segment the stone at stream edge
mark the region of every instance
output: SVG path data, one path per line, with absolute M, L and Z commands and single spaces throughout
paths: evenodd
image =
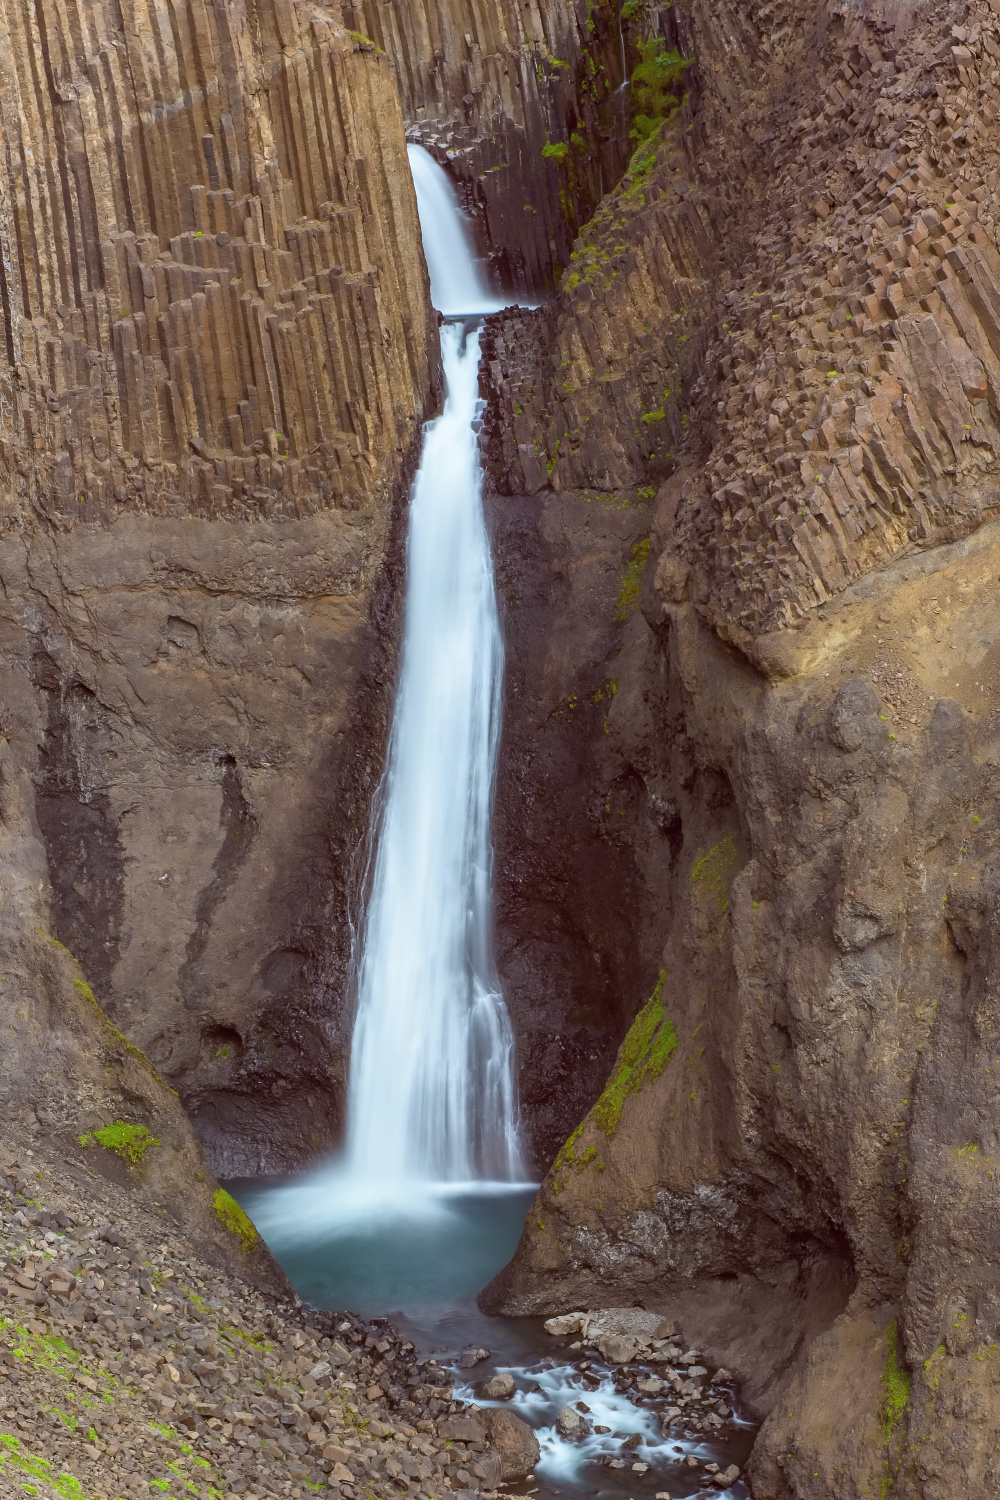
M 470 1346 L 461 1351 L 456 1363 L 459 1369 L 471 1369 L 477 1364 L 489 1358 L 490 1353 L 488 1349 Z
M 474 1393 L 479 1400 L 505 1400 L 514 1396 L 516 1389 L 516 1383 L 514 1377 L 508 1373 L 497 1373 L 488 1379 L 477 1384 L 474 1388 Z
M 534 1431 L 525 1421 L 509 1409 L 488 1409 L 481 1414 L 487 1429 L 492 1450 L 500 1458 L 503 1482 L 508 1483 L 525 1477 L 532 1471 L 540 1456 L 540 1446 Z

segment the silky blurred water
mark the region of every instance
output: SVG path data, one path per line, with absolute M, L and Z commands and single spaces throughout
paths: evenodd
M 476 1401 L 473 1385 L 498 1370 L 510 1371 L 518 1387 L 510 1405 L 536 1430 L 542 1451 L 528 1493 L 639 1499 L 723 1493 L 708 1482 L 703 1464 L 744 1463 L 754 1430 L 732 1413 L 726 1391 L 726 1427 L 717 1435 L 661 1431 L 666 1396 L 618 1391 L 611 1369 L 590 1351 L 573 1351 L 544 1332 L 541 1319 L 491 1319 L 480 1312 L 474 1297 L 513 1254 L 536 1187 L 523 1182 L 512 1033 L 493 965 L 490 822 L 499 730 L 503 654 L 482 504 L 478 441 L 478 331 L 468 317 L 441 330 L 447 397 L 443 415 L 428 426 L 411 504 L 401 670 L 387 768 L 377 802 L 371 887 L 357 955 L 358 1001 L 351 1060 L 346 1148 L 340 1159 L 293 1178 L 230 1183 L 305 1304 L 387 1318 L 426 1356 L 453 1370 L 456 1399 Z M 470 315 L 503 305 L 488 293 L 448 179 L 426 152 L 409 148 L 434 303 L 444 313 Z M 566 1441 L 554 1425 L 563 1406 L 582 1406 L 589 1428 L 581 1441 Z M 491 1351 L 470 1377 L 453 1363 L 470 1343 Z M 748 1494 L 739 1481 L 725 1493 L 735 1500 Z

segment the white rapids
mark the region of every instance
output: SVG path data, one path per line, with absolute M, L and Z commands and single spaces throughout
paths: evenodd
M 705 1493 L 705 1464 L 727 1465 L 727 1449 L 717 1434 L 707 1433 L 696 1437 L 679 1430 L 663 1434 L 659 1411 L 616 1389 L 612 1371 L 599 1360 L 590 1361 L 589 1379 L 584 1377 L 577 1366 L 549 1358 L 530 1365 L 491 1365 L 489 1370 L 512 1375 L 518 1388 L 508 1402 L 477 1398 L 473 1381 L 457 1370 L 454 1397 L 483 1406 L 507 1406 L 532 1426 L 541 1450 L 533 1475 L 553 1494 L 571 1494 L 583 1490 L 608 1495 L 666 1492 L 671 1496 Z M 567 1406 L 585 1415 L 586 1429 L 583 1436 L 569 1441 L 557 1431 L 556 1417 Z M 733 1410 L 731 1393 L 719 1386 L 716 1393 L 731 1428 L 748 1428 Z M 749 1494 L 742 1480 L 728 1487 L 708 1490 L 722 1499 L 744 1500 Z

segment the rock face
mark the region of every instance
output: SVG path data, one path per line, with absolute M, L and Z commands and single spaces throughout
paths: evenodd
M 0 377 L 7 502 L 13 519 L 29 507 L 64 525 L 132 511 L 254 517 L 364 505 L 392 485 L 427 389 L 427 309 L 395 90 L 388 63 L 354 43 L 339 21 L 339 9 L 293 2 L 262 9 L 254 24 L 240 4 L 177 0 L 163 8 L 131 0 L 122 7 L 97 3 L 74 27 L 57 8 L 10 5 L 3 19 L 11 41 L 4 56 L 5 248 L 2 294 L 7 337 Z
M 156 1214 L 213 1263 L 236 1267 L 245 1278 L 281 1296 L 289 1291 L 286 1280 L 249 1224 L 223 1196 L 178 1099 L 144 1056 L 103 1014 L 79 965 L 49 931 L 45 854 L 34 826 L 32 786 L 8 743 L 0 751 L 0 861 L 3 919 L 0 928 L 0 960 L 3 968 L 0 1061 L 0 1139 L 18 1143 L 20 1163 L 43 1168 L 54 1162 L 79 1180 L 108 1178 L 135 1213 Z M 9 1147 L 4 1148 L 4 1171 L 10 1159 Z
M 79 960 L 102 1005 L 181 1093 L 218 1168 L 231 1173 L 288 1165 L 329 1142 L 338 1129 L 346 1019 L 327 998 L 343 992 L 350 945 L 349 894 L 382 756 L 393 654 L 401 511 L 422 422 L 434 399 L 437 357 L 395 78 L 388 60 L 347 33 L 338 6 L 289 2 L 250 14 L 239 3 L 91 4 L 78 22 L 48 3 L 3 11 L 2 294 L 7 343 L 0 348 L 0 435 L 5 497 L 1 547 L 4 728 L 26 798 L 25 835 L 46 852 L 52 929 Z
M 993 507 L 998 405 L 992 394 L 995 235 L 991 212 L 1000 31 L 991 8 L 967 4 L 941 7 L 744 5 L 733 28 L 697 4 L 684 11 L 700 52 L 686 113 L 583 233 L 555 304 L 540 316 L 495 319 L 486 370 L 488 457 L 496 487 L 544 517 L 567 494 L 632 498 L 655 487 L 636 636 L 608 637 L 604 671 L 618 684 L 606 739 L 577 803 L 603 804 L 600 770 L 618 745 L 636 771 L 636 816 L 621 840 L 642 889 L 655 808 L 672 806 L 675 856 L 649 884 L 667 928 L 659 982 L 633 1020 L 606 1082 L 548 1172 L 514 1259 L 482 1297 L 489 1311 L 555 1313 L 630 1298 L 677 1320 L 686 1340 L 739 1374 L 746 1400 L 765 1418 L 748 1474 L 757 1500 L 881 1493 L 911 1500 L 994 1494 L 1000 1403 L 993 1371 L 998 1325 L 993 1268 L 1000 1242 L 993 1075 L 998 1042 L 991 958 L 996 929 L 998 644 L 988 604 L 1000 561 Z M 524 711 L 509 692 L 507 734 L 525 803 L 547 791 L 541 756 L 552 694 Z M 555 637 L 563 558 L 538 571 L 533 634 Z M 553 988 L 572 945 L 560 942 L 561 892 L 547 961 Z M 503 908 L 500 947 L 515 948 L 520 932 Z M 535 860 L 530 825 L 506 846 Z M 571 855 L 564 892 L 584 869 Z
M 502 498 L 490 502 L 489 515 L 507 651 L 503 746 L 494 822 L 497 960 L 517 1039 L 523 1115 L 534 1167 L 543 1172 L 569 1131 L 596 1095 L 635 1005 L 655 986 L 666 929 L 662 890 L 679 847 L 677 809 L 670 796 L 670 770 L 657 738 L 656 647 L 638 607 L 651 507 L 635 494 L 614 496 L 575 492 L 532 499 Z M 647 660 L 655 685 L 644 696 L 622 676 L 621 663 L 636 657 Z

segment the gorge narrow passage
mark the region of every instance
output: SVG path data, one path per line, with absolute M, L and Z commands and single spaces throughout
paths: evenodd
M 512 1254 L 536 1185 L 528 1183 L 519 1132 L 513 1034 L 493 961 L 491 813 L 499 743 L 503 648 L 483 506 L 479 450 L 479 318 L 502 304 L 486 289 L 447 176 L 422 147 L 409 147 L 434 305 L 447 318 L 440 335 L 447 396 L 441 416 L 428 425 L 410 507 L 405 614 L 399 683 L 386 768 L 374 811 L 366 911 L 358 933 L 357 995 L 344 1152 L 339 1159 L 294 1180 L 232 1184 L 304 1302 L 389 1318 L 426 1354 L 446 1356 L 423 1367 L 433 1389 L 451 1383 L 451 1402 L 507 1407 L 536 1431 L 540 1452 L 531 1493 L 616 1496 L 696 1494 L 709 1474 L 746 1457 L 753 1429 L 736 1416 L 725 1374 L 706 1386 L 715 1428 L 693 1440 L 669 1429 L 670 1385 L 656 1373 L 669 1360 L 679 1360 L 690 1385 L 708 1373 L 662 1337 L 625 1370 L 569 1337 L 555 1345 L 538 1320 L 487 1317 L 475 1306 L 475 1293 Z M 389 1374 L 383 1393 L 408 1421 L 411 1393 Z M 569 1409 L 589 1414 L 579 1433 L 565 1431 Z M 481 1387 L 494 1374 L 507 1380 L 503 1397 Z M 457 1480 L 471 1495 L 478 1481 Z M 447 1412 L 441 1392 L 430 1404 Z M 746 1495 L 740 1482 L 724 1492 Z

